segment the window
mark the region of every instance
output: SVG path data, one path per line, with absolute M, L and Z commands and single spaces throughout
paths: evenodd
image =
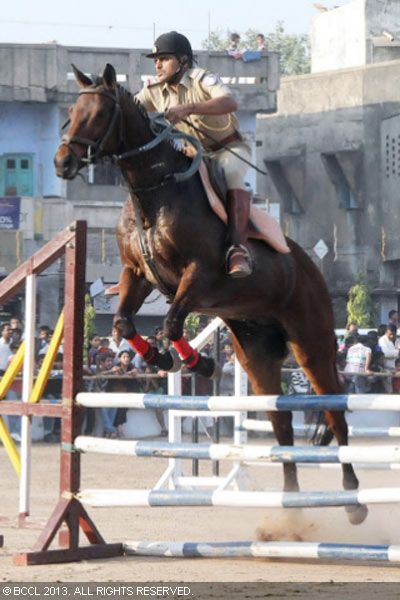
M 0 157 L 0 195 L 9 196 L 33 196 L 34 192 L 33 165 L 33 156 L 28 154 L 6 154 Z

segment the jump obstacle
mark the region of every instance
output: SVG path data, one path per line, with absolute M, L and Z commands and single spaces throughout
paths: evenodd
M 275 462 L 339 463 L 351 460 L 362 460 L 376 464 L 389 461 L 400 463 L 400 449 L 396 446 L 378 447 L 372 454 L 369 448 L 359 447 L 321 448 L 283 448 L 276 446 L 246 447 L 237 443 L 244 430 L 236 416 L 251 410 L 320 410 L 327 408 L 334 410 L 400 410 L 400 396 L 302 396 L 198 397 L 121 394 L 95 395 L 80 393 L 82 378 L 83 317 L 85 278 L 85 260 L 86 222 L 76 222 L 63 236 L 56 252 L 43 252 L 39 262 L 33 258 L 0 284 L 0 298 L 5 291 L 10 295 L 19 288 L 25 277 L 32 277 L 51 258 L 66 251 L 63 402 L 61 406 L 47 404 L 35 405 L 27 398 L 25 402 L 3 402 L 0 406 L 1 414 L 18 414 L 28 422 L 33 415 L 61 416 L 60 499 L 32 551 L 15 556 L 15 563 L 21 565 L 53 563 L 131 554 L 149 556 L 246 557 L 250 556 L 400 562 L 400 546 L 394 546 L 280 542 L 253 543 L 249 542 L 136 542 L 107 544 L 84 508 L 83 503 L 100 506 L 179 506 L 264 506 L 284 507 L 345 506 L 368 503 L 391 503 L 400 501 L 400 488 L 370 489 L 353 491 L 313 492 L 245 492 L 237 489 L 234 478 L 241 462 L 247 458 Z M 176 412 L 220 415 L 235 414 L 235 445 L 200 444 L 197 448 L 190 444 L 106 440 L 80 437 L 80 414 L 83 406 L 119 406 L 131 408 L 161 408 L 169 411 L 172 421 Z M 180 489 L 175 485 L 180 481 L 164 475 L 152 490 L 80 490 L 80 458 L 83 451 L 108 452 L 136 456 L 156 456 L 178 461 L 188 458 L 230 460 L 235 463 L 231 476 L 226 479 L 223 489 Z M 90 545 L 81 547 L 79 540 L 80 528 L 86 536 Z M 50 545 L 58 533 L 61 549 L 49 550 Z

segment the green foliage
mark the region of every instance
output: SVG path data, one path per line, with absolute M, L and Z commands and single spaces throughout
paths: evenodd
M 88 360 L 88 351 L 91 338 L 95 335 L 95 321 L 96 313 L 92 303 L 90 295 L 86 293 L 85 298 L 84 323 L 84 351 L 83 349 L 84 357 L 84 363 L 87 364 Z
M 188 331 L 190 339 L 191 339 L 197 335 L 199 329 L 200 323 L 200 315 L 199 315 L 195 313 L 190 313 L 185 320 L 184 324 L 184 328 Z
M 286 33 L 283 22 L 279 21 L 276 26 L 274 31 L 265 35 L 268 50 L 280 53 L 281 67 L 281 72 L 283 76 L 297 75 L 310 72 L 310 47 L 309 36 L 305 34 L 299 35 Z M 210 33 L 210 37 L 203 41 L 202 48 L 212 51 L 225 51 L 229 44 L 231 31 L 225 31 L 217 30 Z M 256 35 L 261 32 L 254 29 L 250 29 L 241 35 L 240 49 L 256 49 Z
M 360 327 L 374 327 L 374 315 L 373 304 L 369 288 L 363 277 L 360 275 L 356 284 L 351 287 L 349 291 L 347 307 L 347 323 L 354 323 Z

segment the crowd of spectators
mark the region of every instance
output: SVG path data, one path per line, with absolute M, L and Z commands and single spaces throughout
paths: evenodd
M 345 332 L 338 340 L 337 364 L 344 390 L 349 393 L 400 393 L 400 345 L 397 340 L 398 312 L 393 310 L 388 313 L 388 322 L 361 336 L 355 323 L 350 323 Z M 84 370 L 84 381 L 85 389 L 92 392 L 128 392 L 167 393 L 167 373 L 148 365 L 140 355 L 134 353 L 128 342 L 121 335 L 118 329 L 113 326 L 110 337 L 93 335 L 86 353 L 87 358 Z M 99 408 L 85 410 L 82 430 L 85 435 L 100 434 L 110 438 L 123 437 L 123 426 L 126 421 L 126 409 Z M 0 377 L 4 374 L 23 340 L 23 325 L 16 316 L 0 327 Z M 217 391 L 222 395 L 234 395 L 235 355 L 229 332 L 223 332 L 220 342 L 221 351 L 219 357 L 221 373 Z M 61 346 L 56 357 L 51 376 L 46 385 L 43 396 L 48 401 L 59 402 L 62 394 L 63 354 Z M 284 380 L 284 391 L 288 393 L 313 393 L 305 375 L 290 356 L 285 366 L 294 368 Z M 183 378 L 183 394 L 215 394 L 212 381 L 198 376 Z M 53 332 L 49 326 L 43 325 L 38 328 L 35 350 L 36 372 L 38 372 L 51 340 Z M 55 442 L 60 440 L 60 424 L 57 418 L 44 418 L 44 441 Z M 174 352 L 164 334 L 162 327 L 156 327 L 147 340 L 161 351 L 169 350 Z M 16 378 L 7 393 L 7 398 L 11 400 L 21 399 L 22 381 Z M 20 440 L 20 417 L 9 417 L 10 432 L 16 440 Z M 159 409 L 156 413 L 162 436 L 167 436 L 164 412 Z M 210 354 L 216 353 L 210 343 L 202 352 Z

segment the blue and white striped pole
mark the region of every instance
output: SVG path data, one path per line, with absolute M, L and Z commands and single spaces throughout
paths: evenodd
M 79 393 L 76 398 L 77 403 L 82 406 L 91 407 L 147 408 L 152 409 L 208 411 L 212 410 L 247 411 L 278 411 L 283 410 L 290 411 L 333 410 L 341 411 L 352 410 L 400 410 L 400 395 L 380 394 L 346 395 L 327 395 L 323 396 L 303 395 L 284 396 L 274 395 L 250 396 L 239 397 L 229 396 L 169 396 L 153 394 L 137 394 L 115 393 L 98 394 L 92 393 Z
M 195 558 L 201 557 L 208 558 L 230 558 L 249 557 L 311 559 L 317 560 L 322 559 L 389 562 L 396 563 L 400 562 L 400 546 L 394 545 L 369 545 L 301 542 L 171 542 L 155 542 L 133 541 L 125 543 L 124 547 L 126 555 L 162 557 Z
M 175 458 L 184 459 L 205 459 L 217 461 L 222 460 L 240 461 L 244 460 L 251 461 L 260 460 L 284 463 L 292 462 L 301 463 L 348 463 L 361 462 L 374 464 L 381 463 L 400 463 L 400 446 L 389 446 L 373 447 L 363 446 L 351 447 L 347 446 L 315 447 L 309 446 L 299 447 L 288 446 L 238 445 L 198 443 L 172 443 L 157 441 L 141 441 L 117 440 L 80 436 L 75 439 L 74 445 L 76 449 L 83 452 L 112 454 L 145 457 Z
M 206 506 L 276 508 L 304 508 L 342 506 L 351 506 L 363 504 L 400 503 L 400 488 L 384 488 L 378 489 L 372 488 L 361 490 L 293 492 L 270 492 L 219 490 L 178 490 L 156 489 L 151 490 L 99 489 L 90 489 L 84 490 L 77 494 L 77 498 L 83 503 L 93 507 L 112 507 L 139 506 L 143 507 L 192 506 Z

